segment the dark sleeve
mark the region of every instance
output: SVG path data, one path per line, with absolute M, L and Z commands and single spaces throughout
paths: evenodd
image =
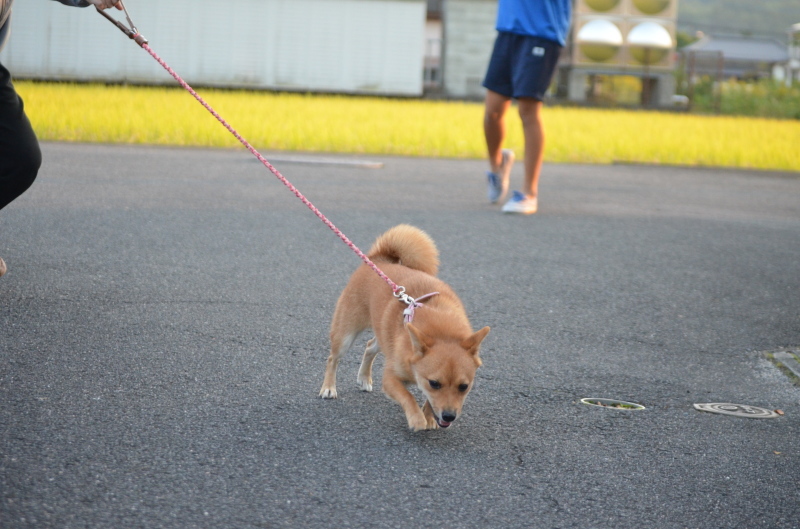
M 65 5 L 76 7 L 86 7 L 90 5 L 87 1 L 83 0 L 55 0 Z

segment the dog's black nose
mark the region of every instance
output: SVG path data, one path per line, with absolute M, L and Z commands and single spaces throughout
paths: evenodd
M 442 420 L 449 423 L 454 421 L 455 419 L 456 421 L 456 414 L 449 412 L 443 412 L 442 415 Z

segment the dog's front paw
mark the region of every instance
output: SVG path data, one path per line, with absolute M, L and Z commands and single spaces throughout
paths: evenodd
M 427 422 L 428 429 L 438 429 L 439 427 L 438 423 L 436 420 L 435 415 L 431 406 L 430 401 L 426 401 L 422 411 L 425 418 Z
M 431 430 L 439 428 L 435 421 L 429 421 L 421 412 L 408 420 L 409 429 L 415 432 L 423 430 Z
M 362 377 L 360 374 L 357 379 L 358 385 L 362 391 L 369 392 L 373 392 L 373 386 L 371 377 Z
M 440 427 L 434 417 L 426 417 L 427 427 L 427 429 L 432 430 L 438 429 Z
M 324 387 L 320 390 L 319 397 L 325 399 L 336 399 L 338 395 L 335 387 L 328 388 Z

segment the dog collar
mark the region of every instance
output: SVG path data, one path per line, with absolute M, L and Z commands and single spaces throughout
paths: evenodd
M 408 296 L 408 307 L 403 311 L 404 317 L 404 323 L 410 323 L 413 319 L 416 308 L 424 306 L 420 301 L 430 298 L 440 293 L 438 292 L 432 292 L 415 299 Z

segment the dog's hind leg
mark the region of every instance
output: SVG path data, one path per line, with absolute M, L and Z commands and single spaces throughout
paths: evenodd
M 337 398 L 336 383 L 336 373 L 341 356 L 348 351 L 360 333 L 354 333 L 341 336 L 332 336 L 331 343 L 331 352 L 327 360 L 327 364 L 323 384 L 319 394 L 320 397 L 326 399 L 333 399 Z
M 375 357 L 380 352 L 380 348 L 376 338 L 374 337 L 368 341 L 362 360 L 357 379 L 357 382 L 362 391 L 371 392 L 373 389 L 372 372 L 372 368 Z

